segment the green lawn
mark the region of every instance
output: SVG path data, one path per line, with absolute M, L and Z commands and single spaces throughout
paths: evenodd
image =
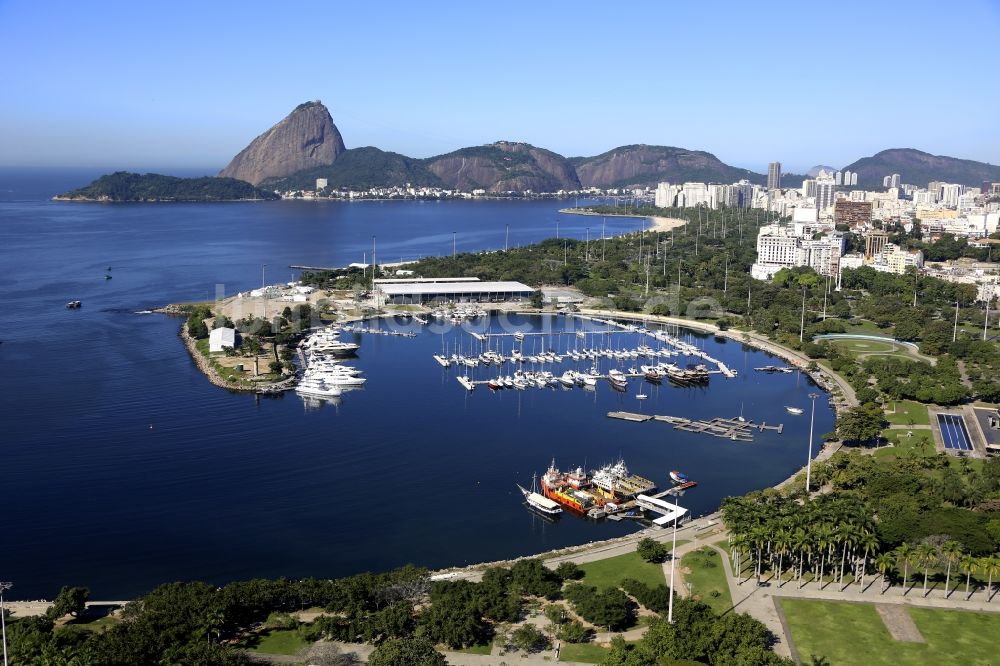
M 269 654 L 294 655 L 310 644 L 301 637 L 297 630 L 273 630 L 260 634 L 259 640 L 248 648 L 252 651 Z
M 875 450 L 875 456 L 879 458 L 900 458 L 909 456 L 924 457 L 932 457 L 937 455 L 933 442 L 931 430 L 917 429 L 910 431 L 903 429 L 887 429 L 882 432 L 882 436 L 894 445 L 885 447 Z M 912 438 L 907 436 L 907 432 L 913 432 Z
M 873 322 L 868 320 L 858 318 L 847 321 L 848 325 L 845 333 L 850 334 L 857 334 L 874 335 L 884 337 L 894 337 L 894 327 L 880 328 Z
M 652 587 L 666 582 L 661 564 L 653 564 L 643 561 L 635 551 L 627 554 L 579 565 L 586 575 L 581 582 L 601 589 L 618 586 L 625 578 L 634 578 Z M 685 542 L 678 540 L 678 546 Z
M 723 566 L 722 558 L 717 551 L 707 547 L 686 554 L 680 562 L 691 573 L 684 573 L 685 584 L 690 584 L 691 594 L 695 597 L 711 606 L 714 611 L 721 614 L 732 607 L 732 601 Z
M 560 649 L 560 661 L 570 661 L 599 664 L 608 655 L 609 650 L 594 644 L 588 643 L 575 644 L 563 642 Z
M 832 666 L 848 665 L 889 664 L 896 666 L 921 666 L 925 664 L 984 665 L 998 663 L 995 637 L 1000 630 L 1000 614 L 913 608 L 907 609 L 927 643 L 900 642 L 892 638 L 872 604 L 780 599 L 792 636 L 792 641 L 801 660 L 808 661 L 813 655 L 825 657 Z
M 929 425 L 930 421 L 927 406 L 918 402 L 903 400 L 891 402 L 885 405 L 886 420 L 890 423 L 901 425 Z

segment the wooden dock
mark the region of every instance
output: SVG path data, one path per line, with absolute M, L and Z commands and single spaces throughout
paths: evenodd
M 654 420 L 672 425 L 674 429 L 689 432 L 705 434 L 740 442 L 753 442 L 753 431 L 761 432 L 768 430 L 779 433 L 783 433 L 783 424 L 771 425 L 764 423 L 759 424 L 752 421 L 739 418 L 723 418 L 719 417 L 708 420 L 694 420 L 683 417 L 664 415 L 650 415 L 628 412 L 612 411 L 606 415 L 611 418 L 633 422 L 643 422 Z
M 610 418 L 634 422 L 643 422 L 651 420 L 655 417 L 651 415 L 642 414 L 638 413 L 617 411 L 607 412 L 607 416 Z

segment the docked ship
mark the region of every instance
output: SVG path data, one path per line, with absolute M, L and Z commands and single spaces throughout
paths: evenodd
M 558 469 L 553 461 L 549 468 L 541 478 L 541 489 L 544 497 L 554 501 L 569 510 L 580 514 L 587 514 L 591 509 L 598 508 L 596 496 L 589 490 L 593 488 L 590 478 L 581 467 L 565 472 Z
M 562 513 L 562 509 L 559 503 L 540 494 L 536 490 L 536 477 L 533 477 L 532 489 L 529 490 L 517 484 L 517 486 L 523 495 L 526 503 L 529 507 L 542 513 L 548 516 L 554 516 Z
M 601 491 L 604 496 L 610 501 L 617 502 L 634 498 L 637 494 L 644 494 L 652 491 L 656 488 L 656 484 L 650 480 L 630 473 L 623 459 L 594 471 L 591 477 L 592 484 Z

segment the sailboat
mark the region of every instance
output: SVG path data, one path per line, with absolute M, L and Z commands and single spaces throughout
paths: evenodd
M 517 485 L 529 507 L 546 515 L 551 516 L 562 513 L 562 508 L 558 503 L 542 495 L 537 492 L 537 475 L 534 473 L 531 490 L 526 489 L 518 484 Z

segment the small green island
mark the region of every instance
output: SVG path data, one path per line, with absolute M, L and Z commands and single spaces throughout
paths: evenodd
M 211 177 L 183 178 L 151 173 L 142 174 L 120 171 L 100 177 L 88 185 L 54 197 L 55 201 L 112 202 L 210 202 L 264 200 L 276 200 L 280 198 L 275 192 L 258 188 L 247 182 L 233 178 Z

